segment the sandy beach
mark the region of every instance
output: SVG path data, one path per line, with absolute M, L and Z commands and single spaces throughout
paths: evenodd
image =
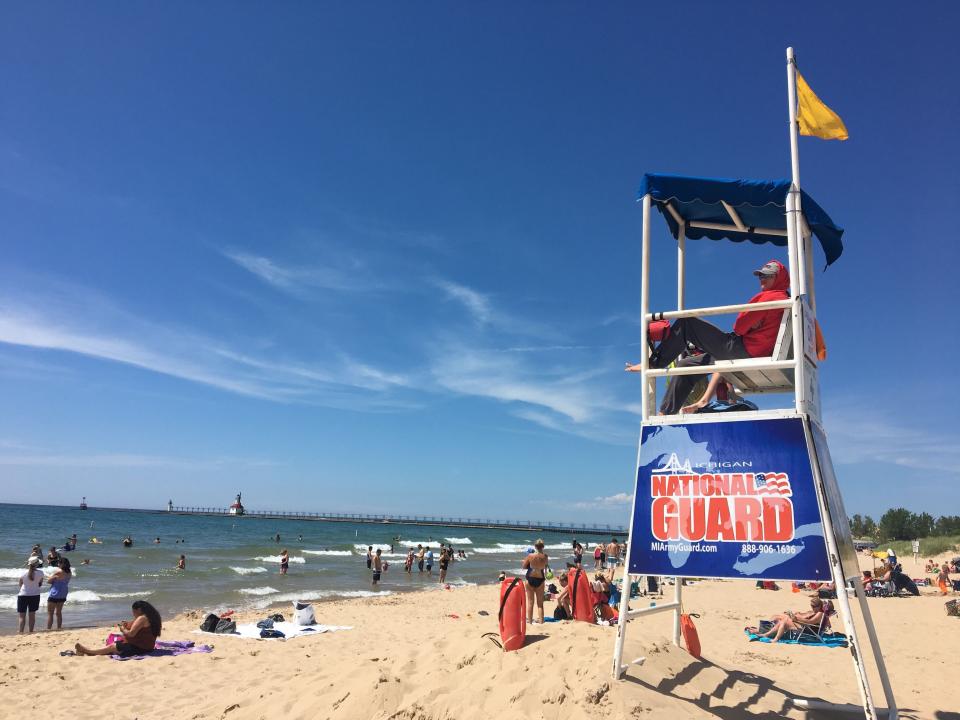
M 164 623 L 163 639 L 212 642 L 214 653 L 120 662 L 105 658 L 60 657 L 59 652 L 78 643 L 102 645 L 106 627 L 0 638 L 0 701 L 5 717 L 150 718 L 228 719 L 313 718 L 400 718 L 420 720 L 487 718 L 697 718 L 812 717 L 790 706 L 792 696 L 858 704 L 851 659 L 845 649 L 748 643 L 742 628 L 777 611 L 805 606 L 804 594 L 760 591 L 747 582 L 705 581 L 684 588 L 685 608 L 700 615 L 697 622 L 703 649 L 703 662 L 671 645 L 669 612 L 631 622 L 625 658 L 647 657 L 644 664 L 631 666 L 623 682 L 611 683 L 610 670 L 615 628 L 568 622 L 532 626 L 523 650 L 505 654 L 483 635 L 497 630 L 497 588 L 489 585 L 320 603 L 315 606 L 320 623 L 354 626 L 352 630 L 287 641 L 194 635 L 203 612 L 188 613 Z M 869 599 L 903 718 L 955 718 L 960 706 L 950 680 L 955 673 L 960 621 L 945 614 L 944 599 L 923 587 L 921 597 Z M 248 614 L 240 620 L 256 620 L 264 614 Z

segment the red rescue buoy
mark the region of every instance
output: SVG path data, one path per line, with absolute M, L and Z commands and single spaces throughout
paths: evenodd
M 595 624 L 594 598 L 588 575 L 580 568 L 570 568 L 568 572 L 568 585 L 570 589 L 571 607 L 573 619 Z
M 499 625 L 502 644 L 504 651 L 518 650 L 524 645 L 526 632 L 526 596 L 523 581 L 519 578 L 506 578 L 501 582 L 500 591 Z
M 690 614 L 680 614 L 680 626 L 682 635 L 687 649 L 690 654 L 697 659 L 701 659 L 701 648 L 697 630 Z

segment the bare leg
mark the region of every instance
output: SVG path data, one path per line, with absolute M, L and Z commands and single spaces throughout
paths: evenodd
M 534 591 L 537 606 L 538 616 L 538 622 L 542 625 L 544 622 L 544 583 L 541 583 Z
M 19 627 L 18 632 L 23 634 L 26 623 L 26 613 L 19 613 Z M 32 616 L 31 612 L 31 631 L 32 629 Z
M 54 604 L 47 602 L 47 611 L 48 615 L 47 622 L 47 631 L 52 629 L 54 614 Z
M 75 652 L 79 655 L 88 655 L 92 656 L 97 655 L 110 655 L 115 654 L 118 652 L 116 644 L 112 644 L 101 648 L 91 649 L 87 648 L 79 643 L 76 643 L 75 648 Z
M 36 612 L 34 611 L 30 611 L 29 614 L 28 630 L 31 634 L 34 630 L 35 626 Z M 22 626 L 22 620 L 21 623 Z
M 529 583 L 525 583 L 526 601 L 526 611 L 527 615 L 526 620 L 528 624 L 533 623 L 533 607 L 535 591 L 530 585 Z
M 63 603 L 57 603 L 55 607 L 56 621 L 56 625 L 58 630 L 60 630 L 62 626 L 62 611 Z

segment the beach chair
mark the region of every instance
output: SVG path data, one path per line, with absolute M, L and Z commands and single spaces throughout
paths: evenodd
M 817 625 L 813 625 L 801 624 L 799 628 L 788 632 L 787 636 L 796 641 L 807 640 L 815 640 L 823 643 L 823 635 L 831 630 L 831 618 L 836 614 L 836 610 L 832 602 L 828 601 L 824 601 L 822 607 L 822 615 L 820 621 Z

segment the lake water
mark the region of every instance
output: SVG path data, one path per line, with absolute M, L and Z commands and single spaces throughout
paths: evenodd
M 129 617 L 132 600 L 149 599 L 165 618 L 192 608 L 214 611 L 263 607 L 299 599 L 317 601 L 333 598 L 358 598 L 423 589 L 440 589 L 436 561 L 432 578 L 415 570 L 409 575 L 402 569 L 407 548 L 430 544 L 438 558 L 439 541 L 465 551 L 468 558 L 451 564 L 446 581 L 452 585 L 495 582 L 500 571 L 518 574 L 526 549 L 537 539 L 530 532 L 431 526 L 261 519 L 246 517 L 215 517 L 42 506 L 0 505 L 0 634 L 16 631 L 16 584 L 34 543 L 42 545 L 44 557 L 51 546 L 61 547 L 68 536 L 78 534 L 77 549 L 66 554 L 75 570 L 63 614 L 65 627 L 110 624 Z M 570 554 L 570 534 L 543 533 L 553 568 L 563 568 L 563 558 Z M 371 572 L 365 567 L 366 546 L 380 547 L 390 565 L 376 589 L 371 584 Z M 279 575 L 279 554 L 282 547 L 290 552 L 290 569 L 286 576 Z M 579 536 L 577 540 L 591 547 L 610 538 Z M 42 600 L 37 625 L 46 623 L 46 602 Z M 188 559 L 185 571 L 175 569 L 181 552 Z M 134 546 L 125 549 L 120 540 L 128 534 L 134 539 Z M 103 544 L 89 544 L 91 536 L 102 540 Z

